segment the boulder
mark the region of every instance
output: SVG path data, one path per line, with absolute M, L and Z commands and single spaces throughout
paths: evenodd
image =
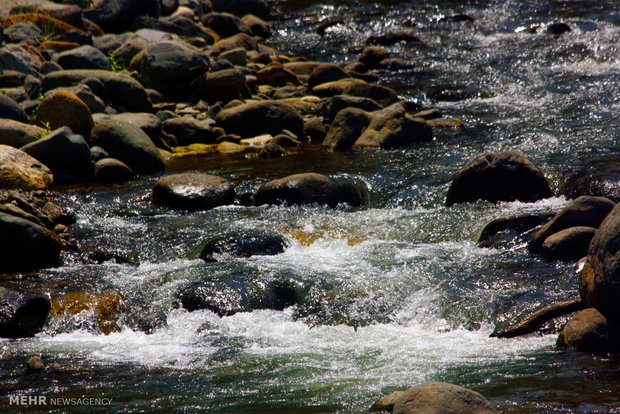
M 9 146 L 0 145 L 0 189 L 22 189 L 28 191 L 43 190 L 48 188 L 52 185 L 53 179 L 53 175 L 49 169 L 31 156 L 20 150 Z
M 349 78 L 349 77 L 340 66 L 332 63 L 324 63 L 319 65 L 312 71 L 308 80 L 308 86 L 311 88 L 325 83 L 337 81 L 344 78 Z
M 9 119 L 17 121 L 23 123 L 28 123 L 28 118 L 25 112 L 15 101 L 4 94 L 0 93 L 0 118 L 5 119 Z
M 472 390 L 449 383 L 426 383 L 400 391 L 396 391 L 378 400 L 371 408 L 371 412 L 384 412 L 398 414 L 494 414 L 499 413 L 484 396 Z
M 304 127 L 303 134 L 306 139 L 317 142 L 322 142 L 326 136 L 327 132 L 320 117 L 315 116 L 311 116 L 304 119 Z
M 139 174 L 148 174 L 157 172 L 164 169 L 164 165 L 159 151 L 148 136 L 138 127 L 127 122 L 112 119 L 103 121 L 94 127 L 91 133 L 90 144 L 102 147 L 111 157 L 119 160 L 127 165 L 135 172 Z
M 322 145 L 332 151 L 343 151 L 351 148 L 362 133 L 371 122 L 372 116 L 364 110 L 352 107 L 341 110 L 336 116 L 331 125 L 324 140 Z
M 70 86 L 81 83 L 87 79 L 92 78 L 100 80 L 105 87 L 106 94 L 113 106 L 121 112 L 152 112 L 152 103 L 147 92 L 141 84 L 133 78 L 127 74 L 100 70 L 90 70 L 82 69 L 80 70 L 70 70 L 54 72 L 50 73 L 43 78 L 42 88 L 44 92 L 56 88 Z
M 35 77 L 40 79 L 41 77 L 38 71 L 39 68 L 35 66 L 17 53 L 6 49 L 5 47 L 0 50 L 0 67 L 4 70 L 11 70 L 27 74 Z
M 242 48 L 233 49 L 227 50 L 221 53 L 218 58 L 220 60 L 225 60 L 229 62 L 234 65 L 241 66 L 246 66 L 248 59 L 246 50 Z
M 7 42 L 12 43 L 19 43 L 23 41 L 27 41 L 34 42 L 38 41 L 43 32 L 35 25 L 31 22 L 18 22 L 5 29 L 3 35 Z
M 399 148 L 404 148 L 414 143 L 431 141 L 433 137 L 432 130 L 424 121 L 414 119 L 406 113 L 405 109 L 402 104 L 396 103 L 380 111 L 375 112 L 372 116 L 371 122 L 354 144 L 357 147 L 379 147 L 384 149 Z
M 303 173 L 289 176 L 268 182 L 260 187 L 255 196 L 255 205 L 272 204 L 280 204 L 284 203 L 293 204 L 325 204 L 334 207 L 340 203 L 347 203 L 353 206 L 360 206 L 363 202 L 365 195 L 357 186 L 346 180 L 328 177 L 324 175 L 316 173 Z
M 280 65 L 274 64 L 273 65 L 269 65 L 260 70 L 256 74 L 257 80 L 259 84 L 265 84 L 275 86 L 283 86 L 288 84 L 297 85 L 300 83 L 296 75 L 292 72 Z
M 282 146 L 277 144 L 278 143 L 269 142 L 262 147 L 258 154 L 259 157 L 264 158 L 276 158 L 284 156 L 286 154 L 286 150 Z
M 583 303 L 585 308 L 591 307 L 595 307 L 595 300 L 592 294 L 594 287 L 594 272 L 589 262 L 586 257 L 585 263 L 583 263 L 583 266 L 579 272 L 579 291 L 580 297 Z
M 132 113 L 129 112 L 125 113 L 110 115 L 108 118 L 127 122 L 138 127 L 147 134 L 156 146 L 161 147 L 163 146 L 161 135 L 163 128 L 162 122 L 160 120 L 156 115 L 149 113 Z
M 492 202 L 517 200 L 530 202 L 549 197 L 553 195 L 548 183 L 542 172 L 535 166 L 519 151 L 513 150 L 479 154 L 468 161 L 464 167 L 456 174 L 448 191 L 445 205 L 450 206 L 457 203 L 472 202 L 480 199 Z
M 388 106 L 400 101 L 395 91 L 387 87 L 358 80 L 355 82 L 351 82 L 345 85 L 341 94 L 353 96 L 369 98 L 384 106 Z
M 581 226 L 577 226 L 562 230 L 546 238 L 542 246 L 541 253 L 547 258 L 551 260 L 576 261 L 587 255 L 589 245 L 597 229 L 592 227 Z
M 126 30 L 138 16 L 143 16 L 158 17 L 161 13 L 161 6 L 159 0 L 104 0 L 96 3 L 94 7 L 83 11 L 83 17 L 93 22 L 107 32 L 120 32 Z
M 48 125 L 53 130 L 66 126 L 70 128 L 72 131 L 85 137 L 89 136 L 94 123 L 91 113 L 87 105 L 73 93 L 65 90 L 60 90 L 52 95 L 44 98 L 38 107 L 35 120 L 38 125 Z
M 201 17 L 201 21 L 205 27 L 209 28 L 216 32 L 221 38 L 229 37 L 239 33 L 250 33 L 250 28 L 241 18 L 229 13 L 218 13 L 214 12 L 212 13 L 208 13 Z
M 286 129 L 298 136 L 303 135 L 303 119 L 299 113 L 289 105 L 279 101 L 262 101 L 258 102 L 252 102 L 225 109 L 219 112 L 216 117 L 216 122 L 219 126 L 223 127 L 226 132 L 236 134 L 246 138 L 253 137 L 262 134 L 269 134 L 276 135 Z
M 211 2 L 214 10 L 222 12 L 227 12 L 241 17 L 247 14 L 252 14 L 263 19 L 269 19 L 270 11 L 268 6 L 265 1 L 261 0 L 212 0 Z
M 533 229 L 548 222 L 554 215 L 553 213 L 545 213 L 541 214 L 530 214 L 506 218 L 499 218 L 491 221 L 484 226 L 477 240 L 480 247 L 508 247 L 523 243 L 529 233 L 528 231 Z
M 124 163 L 114 158 L 105 157 L 96 161 L 95 166 L 95 179 L 100 182 L 114 182 L 127 181 L 135 176 L 134 172 Z
M 558 37 L 564 33 L 572 31 L 569 25 L 565 23 L 561 22 L 556 22 L 548 25 L 546 29 L 546 33 L 553 35 Z
M 212 128 L 212 122 L 200 121 L 190 117 L 180 117 L 167 120 L 163 123 L 164 132 L 173 135 L 176 139 L 179 146 L 186 146 L 196 143 L 211 144 L 215 143 L 218 136 L 216 132 Z
M 373 100 L 368 98 L 348 96 L 344 95 L 336 95 L 321 102 L 320 107 L 325 123 L 330 124 L 338 113 L 345 108 L 358 108 L 367 112 L 377 111 L 383 107 Z
M 619 318 L 620 312 L 620 302 L 618 299 L 620 296 L 620 204 L 617 205 L 601 224 L 589 246 L 588 261 L 591 265 L 594 273 L 593 288 L 591 294 L 592 300 L 596 308 L 603 314 L 609 317 Z
M 27 292 L 20 292 L 0 287 L 0 338 L 15 338 L 32 337 L 36 334 L 41 331 L 47 319 L 51 306 L 49 296 L 45 295 Z
M 8 272 L 32 270 L 37 268 L 58 265 L 61 245 L 58 239 L 46 228 L 25 219 L 4 213 L 0 213 L 0 272 Z
M 276 255 L 284 252 L 287 245 L 287 240 L 282 234 L 269 230 L 246 229 L 238 232 L 233 232 L 212 238 L 205 243 L 199 257 L 207 262 L 214 262 L 239 257 L 245 258 L 257 255 Z
M 226 69 L 208 72 L 196 78 L 192 84 L 192 87 L 195 93 L 207 102 L 214 102 L 221 101 L 225 103 L 235 99 L 241 99 L 243 96 L 243 92 L 246 87 L 246 76 L 238 69 L 235 68 L 231 69 Z
M 597 352 L 616 352 L 620 351 L 620 330 L 618 324 L 608 319 L 595 308 L 587 308 L 576 314 L 565 326 L 559 336 L 557 343 L 558 348 L 572 348 L 580 351 Z
M 204 210 L 213 208 L 218 206 L 232 204 L 235 197 L 234 187 L 227 180 L 213 175 L 198 173 L 181 173 L 162 177 L 156 182 L 153 188 L 153 202 L 156 204 L 176 209 L 191 210 Z
M 80 47 L 63 52 L 58 55 L 55 60 L 63 69 L 91 69 L 112 70 L 110 63 L 107 58 L 102 52 L 90 45 L 85 45 Z
M 91 159 L 91 153 L 88 145 L 82 136 L 75 134 L 67 127 L 63 127 L 39 140 L 22 147 L 21 150 L 38 160 L 49 168 L 55 176 L 68 175 L 84 179 L 91 178 L 94 172 L 94 165 Z
M 6 145 L 18 148 L 34 141 L 46 133 L 45 129 L 32 125 L 8 119 L 0 119 L 0 145 Z
M 191 90 L 191 81 L 205 72 L 209 67 L 210 62 L 207 56 L 200 50 L 183 42 L 165 41 L 153 44 L 146 48 L 140 60 L 140 72 L 144 84 L 149 87 L 171 96 L 178 96 Z
M 98 95 L 94 93 L 88 85 L 84 84 L 80 84 L 75 86 L 49 91 L 45 96 L 52 95 L 60 90 L 65 90 L 70 92 L 74 94 L 87 105 L 91 114 L 107 112 L 109 108 Z
M 260 37 L 264 39 L 271 37 L 271 28 L 269 24 L 262 19 L 252 14 L 247 14 L 243 16 L 242 21 L 249 27 L 251 35 Z
M 584 226 L 598 228 L 607 215 L 614 209 L 615 203 L 603 197 L 581 196 L 567 204 L 565 208 L 561 211 L 548 223 L 533 235 L 528 247 L 531 252 L 537 253 L 541 252 L 543 242 L 550 236 L 560 231 L 571 227 L 580 226 Z M 584 254 L 580 257 L 586 256 Z
M 225 51 L 238 48 L 242 48 L 248 51 L 258 50 L 258 45 L 255 39 L 251 36 L 245 33 L 239 33 L 237 34 L 220 40 L 214 43 L 210 48 L 212 55 L 218 55 Z

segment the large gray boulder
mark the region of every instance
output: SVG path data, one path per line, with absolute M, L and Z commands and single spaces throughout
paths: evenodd
M 216 123 L 224 128 L 227 133 L 237 134 L 245 138 L 248 138 L 264 134 L 278 135 L 282 130 L 289 130 L 298 136 L 302 136 L 304 124 L 303 119 L 299 113 L 290 105 L 277 101 L 262 101 L 247 103 L 220 111 L 216 117 Z
M 363 203 L 365 195 L 362 190 L 350 182 L 342 179 L 332 178 L 316 173 L 304 173 L 290 176 L 268 182 L 260 187 L 255 196 L 255 205 L 272 204 L 280 204 L 284 203 L 293 204 L 326 204 L 333 207 L 340 203 L 347 203 L 353 206 L 359 206 Z
M 234 187 L 227 180 L 213 175 L 198 173 L 180 173 L 163 177 L 156 182 L 153 188 L 153 203 L 176 209 L 189 210 L 204 210 L 213 208 L 218 206 L 232 204 L 235 196 Z
M 480 199 L 492 202 L 516 200 L 530 202 L 549 197 L 553 195 L 548 183 L 542 172 L 527 159 L 521 152 L 514 150 L 480 154 L 470 159 L 454 178 L 448 192 L 446 200 L 446 207 L 457 203 L 472 202 Z
M 15 291 L 0 287 L 0 338 L 16 338 L 31 337 L 40 332 L 45 323 L 51 307 L 50 298 L 46 295 L 22 292 Z
M 94 127 L 91 133 L 90 141 L 91 145 L 102 147 L 110 156 L 119 160 L 127 165 L 135 172 L 139 174 L 149 174 L 164 170 L 164 164 L 159 151 L 146 133 L 136 126 L 124 121 L 109 119 L 101 122 Z

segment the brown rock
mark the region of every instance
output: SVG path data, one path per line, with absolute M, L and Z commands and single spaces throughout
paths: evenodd
M 22 151 L 5 145 L 0 145 L 0 188 L 5 189 L 21 189 L 30 191 L 47 189 L 53 184 L 53 176 L 49 169 L 34 158 Z
M 562 230 L 548 237 L 544 242 L 542 248 L 542 252 L 545 257 L 552 260 L 575 261 L 587 255 L 588 247 L 597 229 L 592 227 L 581 226 L 577 226 Z
M 67 125 L 72 131 L 86 138 L 90 135 L 90 131 L 95 125 L 90 111 L 88 107 L 81 99 L 71 92 L 65 90 L 61 90 L 45 98 L 38 107 L 36 117 L 36 123 L 39 125 L 48 125 L 53 130 Z
M 600 352 L 620 350 L 619 331 L 617 323 L 613 323 L 595 308 L 587 308 L 577 314 L 568 322 L 559 336 L 557 343 L 558 347 L 563 348 L 573 348 L 582 351 Z
M 296 75 L 292 72 L 279 65 L 270 65 L 258 71 L 256 74 L 258 82 L 262 84 L 266 84 L 276 86 L 283 86 L 289 83 L 294 85 L 298 85 L 299 81 Z

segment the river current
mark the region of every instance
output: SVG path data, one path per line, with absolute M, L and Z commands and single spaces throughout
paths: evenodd
M 42 407 L 9 407 L 7 395 L 43 395 L 51 397 L 111 398 L 111 405 L 90 407 L 89 411 L 144 412 L 301 413 L 364 412 L 383 394 L 429 381 L 447 381 L 478 390 L 504 413 L 620 412 L 619 357 L 555 350 L 556 332 L 511 339 L 489 338 L 494 327 L 551 302 L 577 296 L 577 281 L 573 264 L 546 261 L 529 253 L 521 240 L 503 248 L 480 248 L 475 241 L 484 224 L 495 218 L 559 210 L 568 202 L 561 194 L 566 177 L 604 158 L 618 161 L 620 142 L 620 1 L 471 1 L 418 1 L 352 2 L 276 1 L 273 37 L 267 42 L 287 55 L 332 62 L 357 61 L 360 46 L 370 35 L 403 28 L 413 31 L 423 42 L 387 46 L 393 56 L 402 58 L 408 65 L 397 71 L 379 71 L 380 83 L 392 87 L 402 97 L 463 121 L 464 128 L 434 128 L 435 140 L 404 150 L 330 153 L 310 144 L 296 155 L 267 160 L 236 155 L 212 155 L 178 159 L 168 164 L 166 174 L 189 170 L 216 174 L 237 183 L 239 192 L 249 193 L 268 180 L 310 170 L 361 182 L 369 191 L 368 203 L 359 208 L 308 206 L 227 206 L 196 213 L 180 213 L 153 206 L 149 198 L 156 177 L 145 177 L 121 185 L 60 188 L 61 201 L 79 219 L 71 229 L 80 250 L 64 252 L 62 267 L 4 277 L 3 286 L 43 290 L 59 303 L 73 290 L 79 298 L 122 298 L 114 317 L 119 328 L 103 335 L 96 306 L 58 311 L 35 338 L 0 341 L 0 412 L 41 411 Z M 451 179 L 467 160 L 477 153 L 517 148 L 544 172 L 558 196 L 534 203 L 505 202 L 495 205 L 482 201 L 445 208 L 444 201 Z M 247 278 L 263 284 L 275 280 L 299 281 L 322 307 L 318 313 L 292 307 L 280 311 L 263 310 L 220 317 L 209 311 L 188 312 L 180 308 L 179 292 L 194 281 L 229 277 Z M 249 228 L 274 229 L 288 234 L 289 245 L 283 254 L 209 263 L 195 258 L 202 242 L 215 234 Z M 41 355 L 50 368 L 44 375 L 26 375 L 22 363 L 33 354 Z M 433 100 L 433 90 L 478 90 L 469 98 L 456 101 Z M 559 21 L 567 23 L 572 30 L 558 37 L 544 33 L 547 24 Z M 46 407 L 45 412 L 83 412 L 84 406 Z M 116 257 L 98 264 L 87 252 L 104 251 Z M 320 36 L 314 29 L 324 19 L 340 19 Z M 474 22 L 451 22 L 441 18 L 461 14 L 473 17 Z

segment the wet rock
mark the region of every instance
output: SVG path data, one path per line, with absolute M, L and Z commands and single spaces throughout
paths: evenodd
M 79 70 L 69 70 L 50 73 L 44 77 L 42 87 L 44 92 L 55 88 L 76 85 L 90 78 L 95 78 L 103 83 L 107 97 L 112 105 L 121 112 L 152 112 L 152 103 L 144 87 L 137 81 L 127 74 L 100 70 L 90 70 L 83 69 Z
M 248 61 L 247 52 L 244 48 L 238 48 L 236 49 L 226 50 L 219 55 L 218 59 L 227 61 L 234 65 L 242 66 L 246 65 Z
M 56 71 L 62 71 L 62 67 L 55 62 L 50 61 L 48 62 L 44 62 L 41 66 L 41 74 L 45 75 Z
M 241 18 L 229 13 L 209 13 L 201 17 L 201 21 L 205 27 L 212 29 L 221 37 L 229 37 L 239 33 L 250 33 L 250 28 Z
M 61 90 L 45 98 L 38 107 L 35 120 L 38 125 L 49 125 L 52 130 L 66 126 L 68 126 L 72 131 L 85 137 L 89 136 L 94 123 L 91 113 L 87 105 L 74 94 L 65 90 Z
M 261 149 L 258 154 L 259 157 L 264 158 L 276 158 L 284 156 L 286 154 L 286 150 L 281 146 L 276 143 L 270 142 L 265 145 Z
M 379 147 L 385 149 L 398 148 L 402 148 L 417 142 L 426 142 L 431 141 L 433 137 L 431 127 L 422 121 L 414 119 L 405 112 L 404 106 L 398 103 L 390 106 L 380 111 L 373 113 L 371 122 L 354 144 L 355 147 Z
M 208 69 L 210 62 L 207 56 L 198 49 L 181 42 L 166 41 L 150 45 L 144 52 L 140 61 L 140 72 L 145 85 L 169 95 L 174 96 L 188 92 L 191 88 L 191 81 L 203 73 Z
M 274 86 L 283 86 L 287 84 L 297 85 L 300 83 L 296 75 L 292 72 L 286 69 L 280 65 L 272 64 L 258 71 L 256 74 L 257 79 L 260 84 L 266 84 Z
M 88 85 L 84 84 L 80 84 L 73 87 L 65 88 L 64 89 L 74 94 L 81 100 L 86 104 L 92 114 L 100 112 L 104 112 L 108 110 L 108 106 L 104 103 L 102 99 L 93 92 Z M 46 95 L 51 95 L 59 90 L 54 90 L 47 93 Z
M 373 116 L 361 109 L 350 107 L 342 110 L 337 114 L 330 127 L 324 140 L 322 145 L 333 151 L 343 151 L 351 148 L 362 133 L 371 122 Z
M 0 261 L 0 272 L 7 272 L 29 270 L 49 266 L 59 265 L 60 243 L 56 237 L 47 229 L 28 220 L 4 213 L 0 213 Z
M 156 182 L 153 188 L 153 202 L 158 205 L 161 205 L 176 209 L 191 210 L 204 210 L 213 208 L 218 206 L 232 204 L 235 196 L 234 188 L 227 180 L 213 175 L 194 173 L 181 173 L 163 177 Z
M 217 136 L 216 132 L 212 129 L 211 124 L 204 121 L 199 121 L 194 118 L 188 117 L 180 117 L 167 120 L 163 124 L 165 132 L 174 136 L 181 147 L 195 143 L 211 144 L 216 142 Z
M 270 11 L 265 1 L 261 0 L 212 0 L 213 8 L 214 10 L 222 12 L 227 12 L 241 17 L 247 14 L 252 14 L 263 19 L 269 19 L 270 15 Z
M 161 134 L 163 130 L 163 125 L 159 118 L 155 115 L 150 113 L 128 113 L 130 112 L 112 115 L 105 119 L 113 119 L 127 122 L 138 127 L 145 132 L 157 147 L 164 148 L 165 147 L 162 141 Z M 99 122 L 103 120 L 102 118 Z
M 243 15 L 242 21 L 248 26 L 250 30 L 250 34 L 254 36 L 258 36 L 264 39 L 271 37 L 271 26 L 266 22 L 262 19 L 254 15 L 250 14 Z
M 295 109 L 288 105 L 279 101 L 262 101 L 243 104 L 232 108 L 224 109 L 217 114 L 216 119 L 216 123 L 223 128 L 228 133 L 233 133 L 245 137 L 251 137 L 263 134 L 270 134 L 274 135 L 278 134 L 285 129 L 289 130 L 299 137 L 303 134 L 303 119 Z
M 252 230 L 250 229 L 226 234 L 208 240 L 203 247 L 199 257 L 207 262 L 212 262 L 231 259 L 237 257 L 249 257 L 257 255 L 276 255 L 284 252 L 287 245 L 287 239 L 280 233 L 268 230 Z
M 135 175 L 131 168 L 122 162 L 116 159 L 107 157 L 104 157 L 96 161 L 95 166 L 95 179 L 100 182 L 115 182 L 126 181 L 134 177 Z
M 304 128 L 303 132 L 304 136 L 311 141 L 322 142 L 326 136 L 326 130 L 320 118 L 315 116 L 313 116 L 308 118 L 304 119 Z
M 26 364 L 27 368 L 26 371 L 29 373 L 33 373 L 42 371 L 45 369 L 45 365 L 43 359 L 39 356 L 32 356 L 27 360 Z
M 595 306 L 595 300 L 592 294 L 594 287 L 594 272 L 589 262 L 586 257 L 585 262 L 582 267 L 581 271 L 578 272 L 579 276 L 579 289 L 580 297 L 586 308 Z
M 0 145 L 9 145 L 18 148 L 29 143 L 34 141 L 45 134 L 45 130 L 36 126 L 8 119 L 0 119 Z
M 88 45 L 85 45 L 59 54 L 55 60 L 64 69 L 91 69 L 112 70 L 109 62 L 105 55 L 100 51 L 92 46 Z
M 23 41 L 27 41 L 36 42 L 42 34 L 41 30 L 35 25 L 31 22 L 20 22 L 12 25 L 4 30 L 4 37 L 8 43 L 19 43 Z
M 366 67 L 370 69 L 374 69 L 379 68 L 381 62 L 389 57 L 389 51 L 382 47 L 376 46 L 366 46 L 363 50 L 359 59 Z
M 543 214 L 531 214 L 507 218 L 501 218 L 493 220 L 485 225 L 480 234 L 477 241 L 481 247 L 498 247 L 509 246 L 524 242 L 528 231 L 549 221 L 555 215 L 552 213 L 547 213 Z
M 420 39 L 412 33 L 405 30 L 395 30 L 383 34 L 373 35 L 368 38 L 365 42 L 368 45 L 379 45 L 386 46 L 393 45 L 399 43 L 421 43 Z
M 561 22 L 557 22 L 555 23 L 549 24 L 546 29 L 546 33 L 556 36 L 559 36 L 567 32 L 570 32 L 571 30 L 570 26 L 568 24 Z
M 353 206 L 360 206 L 364 199 L 363 191 L 350 182 L 342 179 L 332 178 L 316 173 L 303 173 L 289 176 L 268 182 L 260 187 L 255 196 L 255 205 L 272 204 L 280 204 L 284 203 L 293 204 L 326 204 L 333 207 L 340 203 L 347 203 Z
M 349 75 L 345 73 L 343 69 L 339 66 L 335 64 L 331 63 L 323 63 L 319 65 L 312 71 L 308 80 L 308 86 L 311 88 L 321 84 L 337 81 L 344 78 L 349 78 Z
M 568 178 L 564 186 L 564 192 L 567 197 L 574 198 L 584 195 L 599 196 L 607 198 L 616 203 L 620 202 L 620 157 L 613 157 L 592 163 L 588 169 L 577 173 Z
M 39 140 L 22 147 L 21 150 L 27 153 L 38 160 L 50 169 L 56 178 L 62 175 L 68 175 L 78 177 L 82 179 L 87 179 L 91 178 L 94 172 L 94 165 L 91 159 L 91 153 L 88 145 L 82 136 L 75 134 L 67 127 L 63 127 Z
M 336 95 L 323 101 L 320 106 L 323 117 L 326 123 L 331 123 L 337 114 L 342 110 L 346 108 L 358 108 L 367 112 L 377 111 L 383 108 L 373 100 L 368 98 L 347 96 L 343 95 Z
M 450 206 L 457 203 L 470 202 L 480 199 L 492 202 L 517 200 L 524 201 L 534 201 L 553 196 L 552 192 L 546 179 L 540 170 L 536 167 L 519 151 L 511 150 L 477 155 L 468 161 L 464 167 L 457 173 L 448 191 L 445 205 Z
M 423 111 L 417 112 L 412 117 L 419 118 L 426 120 L 431 120 L 441 118 L 443 115 L 439 109 L 435 108 L 431 108 Z
M 19 54 L 15 52 L 2 48 L 0 51 L 0 67 L 4 70 L 11 70 L 33 76 L 37 78 L 41 78 L 41 76 L 38 72 L 39 68 L 35 67 L 23 57 Z
M 206 73 L 195 80 L 192 85 L 193 89 L 200 97 L 208 102 L 218 102 L 216 101 L 228 102 L 232 100 L 242 98 L 246 87 L 246 77 L 240 70 L 236 69 L 228 69 L 213 71 Z
M 116 32 L 126 30 L 138 16 L 145 16 L 158 17 L 161 13 L 160 3 L 156 0 L 108 0 L 99 2 L 92 8 L 83 11 L 83 17 L 95 23 L 105 31 Z
M 452 384 L 444 383 L 426 383 L 401 391 L 396 391 L 378 400 L 371 408 L 371 412 L 385 412 L 397 414 L 445 413 L 474 414 L 492 414 L 499 413 L 484 396 L 472 390 Z
M 559 336 L 557 343 L 558 348 L 572 348 L 580 351 L 595 352 L 616 352 L 620 350 L 620 328 L 617 323 L 610 320 L 594 308 L 587 308 L 578 313 L 568 322 Z
M 462 22 L 468 23 L 472 23 L 476 20 L 474 18 L 468 15 L 464 14 L 457 14 L 455 15 L 445 16 L 439 19 L 439 22 L 464 23 Z
M 52 184 L 53 178 L 51 171 L 37 160 L 24 152 L 15 148 L 3 145 L 0 145 L 0 188 L 5 189 L 21 189 L 29 191 L 41 190 L 49 188 Z
M 193 19 L 180 15 L 174 15 L 167 17 L 162 17 L 156 20 L 152 19 L 149 17 L 142 17 L 138 18 L 139 25 L 161 31 L 175 34 L 190 39 L 191 43 L 196 43 L 196 39 L 200 39 L 200 44 L 212 44 L 215 40 L 212 34 L 208 32 L 201 26 L 193 21 Z
M 273 94 L 273 98 L 279 100 L 283 99 L 296 98 L 301 98 L 305 96 L 301 87 L 291 86 L 284 86 L 275 90 Z
M 528 246 L 529 251 L 536 253 L 540 253 L 544 241 L 550 236 L 560 231 L 571 227 L 584 226 L 598 228 L 605 218 L 615 207 L 615 203 L 605 198 L 588 196 L 582 196 L 572 201 L 549 222 L 542 228 L 534 234 Z M 584 252 L 580 257 L 586 256 Z
M 90 143 L 104 148 L 112 158 L 116 158 L 127 165 L 135 172 L 139 174 L 148 174 L 160 171 L 164 169 L 164 165 L 160 153 L 148 136 L 140 128 L 127 122 L 116 120 L 105 120 L 94 127 L 91 133 Z
M 40 332 L 45 323 L 50 310 L 50 302 L 49 297 L 45 295 L 27 292 L 20 292 L 0 287 L 0 337 L 5 338 L 16 338 L 31 337 Z
M 345 85 L 342 91 L 342 95 L 348 95 L 358 97 L 362 97 L 371 99 L 383 106 L 388 106 L 400 101 L 395 91 L 387 87 L 361 81 L 351 82 Z
M 225 51 L 238 48 L 242 48 L 248 51 L 258 50 L 258 46 L 256 40 L 251 36 L 245 33 L 241 33 L 225 38 L 218 41 L 213 44 L 210 48 L 212 55 L 218 55 Z
M 302 145 L 302 143 L 289 135 L 285 134 L 279 134 L 269 141 L 269 143 L 278 145 L 279 146 L 286 148 L 294 147 L 298 147 Z
M 620 296 L 620 204 L 618 204 L 601 224 L 594 237 L 590 245 L 588 255 L 588 261 L 591 265 L 594 273 L 594 283 L 591 297 L 595 306 L 600 312 L 609 317 L 617 318 L 620 313 L 620 301 L 617 300 Z
M 0 93 L 0 118 L 14 120 L 23 123 L 28 123 L 28 118 L 24 110 L 13 100 L 4 94 Z
M 575 261 L 587 255 L 589 245 L 597 229 L 592 227 L 579 226 L 568 228 L 560 231 L 546 238 L 542 246 L 541 253 L 548 259 L 552 260 Z

